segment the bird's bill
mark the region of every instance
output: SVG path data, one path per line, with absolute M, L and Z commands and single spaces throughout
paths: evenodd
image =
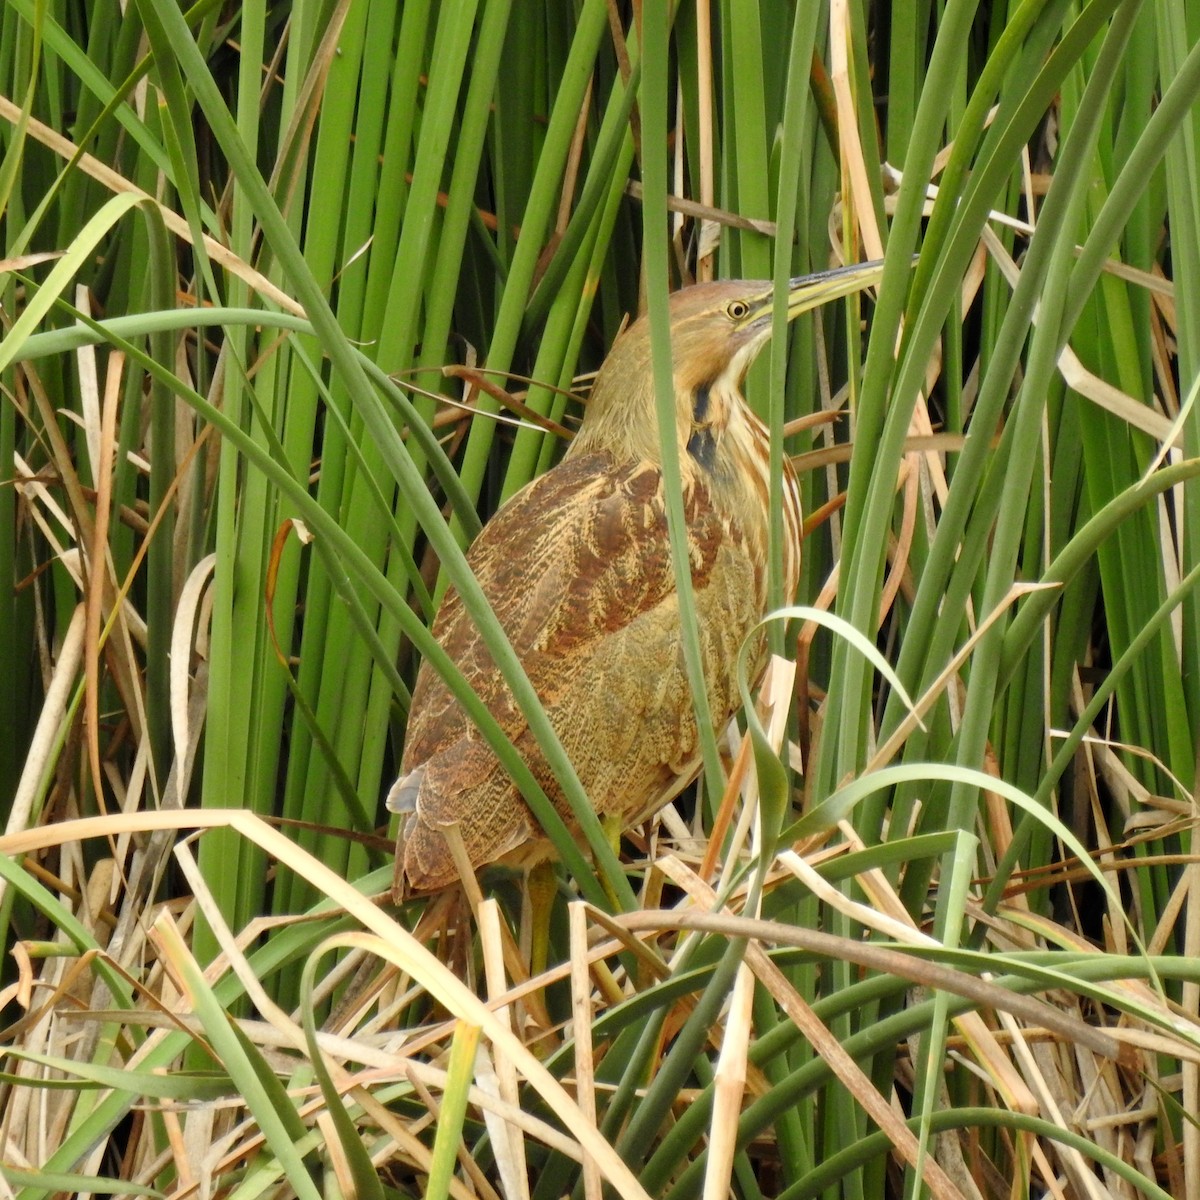
M 879 283 L 883 275 L 884 259 L 860 262 L 790 279 L 788 286 L 786 313 L 789 321 L 802 314 L 828 302 L 856 293 Z M 747 318 L 746 325 L 773 314 L 774 304 L 773 287 L 762 294 L 756 311 Z
M 850 264 L 790 280 L 787 305 L 788 320 L 823 304 L 858 292 L 878 284 L 883 275 L 884 260 L 879 259 L 860 263 Z

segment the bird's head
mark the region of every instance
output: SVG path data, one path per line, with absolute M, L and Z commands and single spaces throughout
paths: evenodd
M 773 331 L 774 287 L 770 281 L 735 280 L 693 285 L 673 293 L 668 303 L 675 393 L 677 434 L 681 453 L 696 448 L 691 457 L 702 465 L 706 450 L 714 455 L 727 430 L 749 412 L 740 392 L 747 370 Z M 595 380 L 581 428 L 572 446 L 571 454 L 605 449 L 618 457 L 658 461 L 661 456 L 655 405 L 649 320 L 644 316 L 633 322 L 614 344 Z M 788 320 L 827 301 L 858 291 L 878 281 L 882 273 L 882 261 L 849 266 L 791 280 L 785 301 Z

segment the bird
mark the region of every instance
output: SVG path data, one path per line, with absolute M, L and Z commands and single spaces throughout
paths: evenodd
M 669 803 L 701 770 L 701 743 L 687 671 L 670 545 L 648 321 L 643 315 L 618 336 L 595 378 L 579 428 L 560 462 L 512 496 L 485 525 L 467 552 L 467 561 L 526 672 L 596 812 L 610 829 L 629 829 Z M 718 733 L 739 708 L 736 659 L 746 637 L 757 636 L 756 671 L 765 667 L 765 643 L 755 629 L 768 607 L 770 433 L 741 394 L 746 372 L 773 332 L 774 285 L 767 281 L 726 280 L 684 286 L 668 297 L 677 441 L 693 592 L 709 708 Z M 552 856 L 552 848 L 515 784 L 438 673 L 425 661 L 417 673 L 399 775 L 386 797 L 386 808 L 400 815 L 394 897 L 442 890 L 460 878 L 443 830 L 456 824 L 473 870 L 497 861 L 528 869 Z M 435 619 L 433 635 L 493 714 L 568 824 L 571 810 L 457 591 L 449 588 Z M 791 279 L 786 292 L 787 319 L 877 281 L 883 264 L 871 261 Z M 782 575 L 788 599 L 797 593 L 801 559 L 802 515 L 799 483 L 784 457 Z

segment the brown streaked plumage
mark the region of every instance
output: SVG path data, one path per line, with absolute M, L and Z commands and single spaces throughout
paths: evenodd
M 662 807 L 694 777 L 700 767 L 700 745 L 683 654 L 670 552 L 647 323 L 643 318 L 618 338 L 596 378 L 583 422 L 561 463 L 517 493 L 488 523 L 468 552 L 469 563 L 531 680 L 597 812 L 625 828 Z M 693 583 L 709 705 L 720 728 L 739 706 L 734 666 L 740 645 L 767 608 L 768 432 L 740 395 L 745 372 L 772 331 L 772 284 L 734 281 L 690 286 L 669 299 L 677 426 Z M 548 855 L 549 845 L 515 786 L 440 677 L 425 663 L 416 682 L 401 773 L 386 799 L 390 810 L 406 814 L 397 849 L 397 892 L 437 890 L 459 878 L 441 828 L 456 822 L 473 867 L 502 859 L 529 864 Z M 455 591 L 449 591 L 436 620 L 434 634 L 508 734 L 565 819 L 571 815 L 519 709 Z M 788 317 L 878 281 L 881 264 L 866 264 L 791 281 Z M 788 466 L 784 480 L 784 575 L 789 596 L 797 589 L 802 513 L 797 482 Z

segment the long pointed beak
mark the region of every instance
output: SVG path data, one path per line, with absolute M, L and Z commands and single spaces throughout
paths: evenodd
M 786 301 L 786 318 L 789 322 L 801 314 L 828 302 L 860 291 L 879 283 L 883 273 L 884 261 L 880 259 L 838 267 L 789 280 Z M 750 300 L 751 308 L 740 323 L 743 329 L 756 331 L 757 337 L 767 337 L 773 324 L 775 312 L 773 284 L 759 283 Z
M 790 280 L 787 307 L 787 317 L 789 321 L 801 314 L 823 304 L 863 290 L 878 283 L 882 277 L 884 262 L 880 259 L 835 268 Z

